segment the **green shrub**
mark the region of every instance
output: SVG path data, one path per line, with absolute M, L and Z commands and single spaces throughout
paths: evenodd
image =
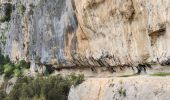
M 156 73 L 150 75 L 152 76 L 170 76 L 170 73 L 168 72 L 160 72 Z
M 120 95 L 121 96 L 126 97 L 126 89 L 124 89 L 121 87 L 119 91 L 118 91 Z
M 5 31 L 1 32 L 0 41 L 0 45 L 1 45 L 5 46 L 7 38 L 5 35 L 6 30 L 8 30 L 8 28 L 6 28 Z M 7 24 L 7 26 L 8 26 L 8 25 Z
M 7 64 L 6 64 L 3 66 L 4 70 L 5 77 L 9 77 L 8 78 L 12 77 L 13 72 L 14 68 L 14 66 L 9 63 Z
M 0 16 L 0 22 L 10 21 L 11 20 L 12 6 L 10 3 L 6 3 L 5 15 L 4 16 Z
M 26 8 L 24 5 L 20 5 L 19 8 L 19 12 L 20 10 L 21 15 L 24 15 Z
M 21 77 L 22 75 L 22 71 L 19 69 L 15 69 L 13 72 L 15 77 Z
M 0 75 L 4 73 L 4 67 L 2 67 L 6 64 L 11 63 L 9 57 L 7 56 L 5 56 L 0 53 Z
M 8 64 L 6 63 L 11 63 L 9 56 L 5 55 L 7 56 L 5 56 L 0 53 L 0 62 L 1 60 L 0 65 Z
M 3 90 L 2 88 L 0 91 L 0 100 L 4 100 L 6 96 L 6 94 Z
M 13 100 L 56 100 L 56 97 L 59 100 L 67 100 L 68 94 L 70 89 L 72 85 L 75 85 L 76 82 L 78 86 L 78 82 L 79 84 L 84 81 L 83 75 L 75 76 L 71 75 L 71 77 L 69 76 L 63 77 L 59 75 L 58 76 L 40 77 L 35 78 L 29 77 L 23 77 L 18 79 L 11 92 L 7 95 L 6 99 Z M 77 81 L 75 82 L 73 81 Z
M 9 56 L 5 56 L 0 53 L 0 62 L 1 60 L 0 65 L 0 74 L 3 74 L 4 73 L 6 78 L 11 78 L 12 76 L 21 77 L 22 77 L 23 69 L 27 69 L 30 68 L 30 63 L 28 63 L 24 60 L 19 61 L 17 64 L 13 64 L 10 60 Z
M 8 84 L 6 80 L 0 85 L 0 100 L 5 100 L 5 99 L 7 95 L 5 91 L 4 90 L 4 89 L 7 85 Z
M 84 82 L 84 75 L 79 75 L 79 77 L 78 77 L 74 74 L 73 74 L 68 77 L 72 85 L 73 84 L 75 86 L 76 86 L 81 83 L 82 83 L 83 80 Z
M 26 68 L 26 69 L 30 68 L 30 64 L 25 61 L 26 60 L 20 60 L 22 61 L 18 61 L 20 62 L 15 65 L 17 69 L 18 68 Z
M 23 75 L 23 70 L 25 69 L 29 69 L 30 68 L 30 64 L 25 61 L 26 60 L 22 60 L 20 61 L 15 65 L 15 69 L 14 69 L 13 73 L 15 77 L 22 77 Z
M 0 22 L 4 22 L 9 20 L 9 16 L 0 16 Z

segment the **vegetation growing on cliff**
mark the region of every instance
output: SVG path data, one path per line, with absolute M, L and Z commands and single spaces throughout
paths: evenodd
M 118 91 L 120 95 L 121 96 L 126 97 L 126 89 L 124 89 L 121 87 L 119 91 Z
M 21 77 L 24 69 L 28 69 L 30 67 L 29 63 L 28 63 L 24 60 L 19 61 L 17 64 L 15 64 L 11 62 L 9 57 L 7 56 L 3 56 L 5 55 L 0 54 L 0 75 L 5 74 L 6 79 L 7 78 L 10 78 L 14 76 L 19 77 Z
M 160 72 L 156 73 L 150 75 L 152 76 L 170 76 L 170 73 L 166 72 Z
M 0 46 L 1 44 L 4 45 L 6 44 L 6 38 L 4 34 L 3 33 L 0 37 Z
M 23 15 L 24 15 L 25 11 L 26 11 L 26 7 L 25 6 L 21 4 L 19 7 L 20 14 Z
M 4 72 L 4 65 L 11 62 L 10 61 L 10 60 L 8 56 L 5 56 L 0 53 L 0 74 L 3 74 Z
M 58 76 L 54 76 L 44 77 L 40 76 L 35 78 L 31 77 L 23 77 L 18 79 L 13 88 L 11 92 L 7 95 L 1 88 L 0 93 L 0 98 L 2 98 L 1 100 L 5 99 L 10 100 L 57 100 L 67 100 L 67 97 L 70 89 L 72 85 L 76 86 L 84 81 L 84 76 L 82 75 L 77 76 L 73 75 L 68 75 L 70 76 L 63 77 L 59 75 Z
M 1 85 L 0 90 L 0 100 L 57 100 L 55 99 L 62 100 L 67 100 L 67 97 L 70 89 L 72 85 L 76 86 L 84 81 L 84 77 L 83 75 L 79 75 L 77 76 L 73 74 L 64 77 L 59 75 L 55 76 L 44 76 L 30 77 L 26 77 L 28 76 L 23 77 L 23 70 L 26 69 L 30 68 L 30 64 L 28 63 L 24 60 L 22 60 L 15 64 L 16 63 L 11 62 L 9 57 L 7 56 L 5 56 L 0 53 L 0 72 L 1 76 L 3 73 L 5 77 L 5 80 L 3 84 L 7 84 L 5 85 Z M 8 79 L 14 77 L 14 76 L 18 77 L 18 78 L 12 89 L 8 95 L 6 92 L 6 90 L 8 86 Z
M 10 3 L 6 3 L 5 5 L 4 3 L 5 9 L 4 13 L 5 11 L 4 15 L 1 15 L 0 18 L 0 22 L 10 21 L 11 20 L 12 6 Z

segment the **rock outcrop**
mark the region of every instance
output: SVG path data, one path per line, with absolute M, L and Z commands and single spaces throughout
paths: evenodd
M 107 67 L 111 69 L 117 66 L 123 67 L 126 66 L 135 66 L 136 64 L 153 63 L 159 63 L 162 65 L 170 65 L 170 47 L 168 46 L 170 43 L 170 0 L 141 0 L 143 1 L 135 0 L 35 0 L 12 0 L 8 2 L 5 0 L 1 0 L 0 6 L 2 8 L 4 4 L 9 3 L 12 5 L 12 11 L 10 21 L 1 22 L 0 25 L 1 31 L 7 27 L 8 31 L 1 32 L 0 36 L 5 36 L 5 46 L 1 44 L 1 51 L 4 51 L 14 62 L 23 59 L 32 63 L 32 66 L 39 66 L 36 64 L 51 65 L 55 67 L 91 67 L 92 69 L 95 67 Z M 3 9 L 1 9 L 0 9 L 2 13 Z
M 72 87 L 69 94 L 68 100 L 169 100 L 170 98 L 169 94 L 170 92 L 170 88 L 169 81 L 170 83 L 169 77 L 160 77 L 142 76 L 139 76 L 135 77 L 130 77 L 122 78 L 118 77 L 110 78 L 94 78 L 88 79 L 83 83 L 76 87 Z

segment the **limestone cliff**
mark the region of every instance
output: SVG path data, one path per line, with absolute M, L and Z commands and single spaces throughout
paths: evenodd
M 14 62 L 24 58 L 27 61 L 32 63 L 32 66 L 38 66 L 35 64 L 41 64 L 52 65 L 56 67 L 104 67 L 113 68 L 117 66 L 134 66 L 140 63 L 160 63 L 163 65 L 170 65 L 170 47 L 168 46 L 170 43 L 170 0 L 8 0 L 10 1 L 2 0 L 0 2 L 0 14 L 1 18 L 0 27 L 0 35 L 3 39 L 1 45 L 1 51 L 5 52 Z M 4 21 L 1 19 L 8 14 L 3 12 L 9 10 L 6 7 L 7 3 L 12 5 L 11 9 L 10 20 Z
M 138 76 L 136 77 L 122 78 L 118 77 L 120 78 L 113 77 L 115 78 L 92 78 L 87 80 L 83 83 L 76 87 L 72 87 L 69 94 L 68 100 L 169 100 L 170 98 L 169 94 L 170 92 L 170 86 L 169 81 L 170 83 L 169 77 L 158 77 L 142 76 Z

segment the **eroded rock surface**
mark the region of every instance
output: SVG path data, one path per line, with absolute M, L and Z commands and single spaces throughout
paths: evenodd
M 160 77 L 142 76 L 137 76 L 135 77 L 130 77 L 122 78 L 118 77 L 110 78 L 92 78 L 88 79 L 77 87 L 72 87 L 69 94 L 68 100 L 169 100 L 170 98 L 169 94 L 170 92 L 170 83 L 169 85 L 170 80 L 169 77 Z
M 0 34 L 5 34 L 6 38 L 5 46 L 1 45 L 1 49 L 7 53 L 14 62 L 24 58 L 27 61 L 32 63 L 32 66 L 39 66 L 42 64 L 52 65 L 56 67 L 72 67 L 76 66 L 83 67 L 91 67 L 94 71 L 93 67 L 99 66 L 103 66 L 111 68 L 117 66 L 134 66 L 140 63 L 148 63 L 152 62 L 159 63 L 163 65 L 170 65 L 170 46 L 169 48 L 170 40 L 170 1 L 168 0 L 105 0 L 35 0 L 12 0 L 7 3 L 12 3 L 12 9 L 11 20 L 8 22 L 0 22 L 0 28 L 3 29 L 5 25 L 10 29 Z M 1 8 L 6 1 L 5 0 L 1 0 Z M 5 24 L 9 23 L 8 26 Z

